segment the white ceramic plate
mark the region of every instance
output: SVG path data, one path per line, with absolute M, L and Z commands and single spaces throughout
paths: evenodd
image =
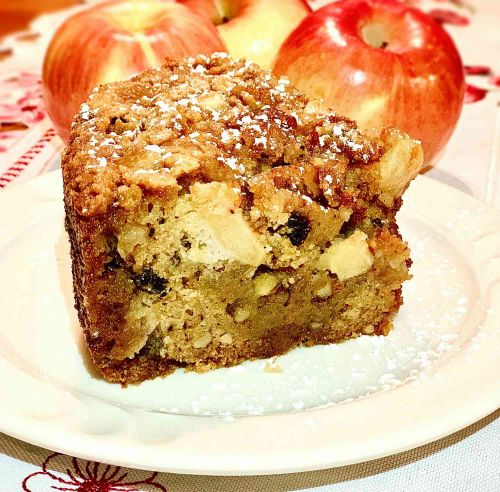
M 172 376 L 125 389 L 105 382 L 93 375 L 87 360 L 73 306 L 68 248 L 64 231 L 60 173 L 52 173 L 0 194 L 0 431 L 41 446 L 84 458 L 132 467 L 181 473 L 238 475 L 294 472 L 338 466 L 381 457 L 427 443 L 458 430 L 500 407 L 500 328 L 497 321 L 500 308 L 500 213 L 455 190 L 420 176 L 409 189 L 399 219 L 403 234 L 412 248 L 414 278 L 404 286 L 405 303 L 389 337 L 363 337 L 343 344 L 295 350 L 273 362 L 279 371 L 269 371 L 270 361 L 257 361 L 204 374 L 177 372 Z

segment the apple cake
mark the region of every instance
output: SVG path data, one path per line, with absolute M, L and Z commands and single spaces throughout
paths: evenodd
M 173 372 L 177 368 L 202 371 L 284 353 L 299 345 L 329 344 L 365 334 L 386 335 L 402 302 L 401 285 L 409 276 L 409 250 L 399 233 L 395 220 L 403 192 L 422 166 L 421 145 L 396 129 L 385 129 L 369 135 L 361 133 L 354 122 L 333 112 L 294 89 L 286 78 L 277 78 L 255 64 L 218 54 L 167 62 L 160 68 L 150 69 L 128 81 L 111 83 L 95 89 L 76 117 L 62 161 L 67 230 L 70 238 L 76 307 L 91 357 L 106 380 L 127 385 Z

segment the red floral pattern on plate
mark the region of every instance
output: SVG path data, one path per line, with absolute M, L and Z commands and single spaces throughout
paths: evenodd
M 24 492 L 60 491 L 77 492 L 167 492 L 166 488 L 156 481 L 158 473 L 138 471 L 131 472 L 118 467 L 69 457 L 55 452 L 49 456 L 42 465 L 42 471 L 32 473 L 25 478 L 22 484 Z M 128 478 L 131 473 L 140 476 L 140 480 Z

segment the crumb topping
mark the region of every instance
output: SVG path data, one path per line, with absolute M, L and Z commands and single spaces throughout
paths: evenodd
M 252 194 L 262 181 L 270 181 L 276 189 L 287 189 L 306 205 L 315 203 L 322 209 L 339 204 L 334 198 L 345 184 L 349 170 L 368 166 L 383 154 L 383 144 L 361 134 L 353 121 L 328 111 L 315 101 L 311 101 L 292 87 L 287 78 L 277 78 L 250 62 L 232 60 L 226 53 L 215 53 L 209 57 L 202 55 L 179 62 L 169 61 L 162 67 L 151 69 L 128 81 L 106 85 L 95 89 L 76 117 L 70 142 L 64 161 L 72 180 L 75 205 L 82 215 L 102 214 L 111 206 L 119 206 L 120 187 L 139 186 L 143 192 L 154 192 L 169 187 L 174 194 L 196 182 L 222 181 L 246 195 Z

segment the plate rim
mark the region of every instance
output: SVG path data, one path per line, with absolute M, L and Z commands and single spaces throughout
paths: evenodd
M 359 452 L 346 452 L 343 460 L 338 449 L 329 445 L 316 447 L 322 454 L 297 451 L 293 454 L 289 449 L 279 455 L 275 453 L 263 458 L 257 455 L 257 448 L 248 448 L 246 454 L 230 453 L 207 456 L 191 452 L 179 455 L 173 443 L 163 447 L 156 443 L 152 446 L 162 454 L 162 461 L 145 460 L 132 453 L 133 459 L 127 459 L 120 448 L 109 454 L 113 446 L 106 436 L 89 436 L 81 433 L 71 436 L 66 435 L 48 422 L 42 422 L 18 415 L 7 415 L 0 405 L 0 431 L 32 444 L 80 458 L 133 468 L 185 474 L 212 475 L 258 475 L 301 472 L 330 468 L 367 461 L 402 452 L 442 438 L 468 426 L 495 411 L 500 405 L 500 379 L 490 378 L 485 386 L 472 386 L 476 403 L 462 404 L 461 411 L 450 415 L 441 414 L 439 423 L 426 421 L 426 427 L 419 429 L 418 436 L 412 435 L 411 429 L 402 429 L 399 445 L 392 434 L 384 443 L 366 442 L 367 450 Z M 377 393 L 368 397 L 327 407 L 299 412 L 264 416 L 238 417 L 231 421 L 224 421 L 217 417 L 203 417 L 163 414 L 164 421 L 169 424 L 188 419 L 191 426 L 206 424 L 207 419 L 214 419 L 217 424 L 223 423 L 224 433 L 248 432 L 248 424 L 260 432 L 263 423 L 267 421 L 266 427 L 280 429 L 286 421 L 294 426 L 312 419 L 328 423 L 337 413 L 337 420 L 354 413 L 363 414 L 366 406 L 376 398 L 384 405 L 382 409 L 395 419 L 393 424 L 403 425 L 405 420 L 394 414 L 392 407 L 386 408 L 391 401 L 407 393 L 411 396 L 419 382 L 412 381 L 387 391 Z M 450 197 L 467 206 L 479 208 L 494 216 L 500 231 L 500 211 L 493 208 L 460 191 L 424 176 L 419 176 L 411 188 L 425 189 L 438 197 L 437 201 Z M 60 187 L 61 180 L 60 171 L 55 171 L 0 193 L 0 206 L 18 198 L 37 196 L 29 191 L 55 185 Z M 470 346 L 461 349 L 462 356 L 452 358 L 429 378 L 448 372 L 467 355 L 473 359 L 493 351 L 491 346 L 475 352 Z M 472 369 L 467 376 L 469 380 L 478 375 Z M 0 216 L 0 231 L 4 226 L 4 221 Z M 500 259 L 500 244 L 496 254 Z M 496 280 L 500 280 L 499 267 Z M 209 426 L 208 435 L 214 430 Z M 0 394 L 3 385 L 0 378 Z M 144 449 L 140 444 L 135 449 Z M 130 439 L 129 446 L 135 442 Z

